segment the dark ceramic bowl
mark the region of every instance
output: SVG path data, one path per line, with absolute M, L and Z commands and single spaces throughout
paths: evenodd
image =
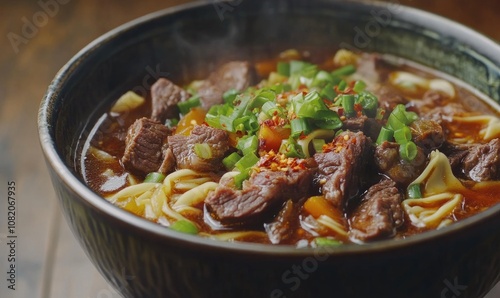
M 346 245 L 332 251 L 276 246 L 221 242 L 178 233 L 133 215 L 110 204 L 88 188 L 79 173 L 80 140 L 86 136 L 102 111 L 109 107 L 118 95 L 129 89 L 144 93 L 159 76 L 166 76 L 177 81 L 204 75 L 217 63 L 235 58 L 250 59 L 274 55 L 277 51 L 292 47 L 333 48 L 343 47 L 388 53 L 406 58 L 437 69 L 463 80 L 496 101 L 500 101 L 500 46 L 468 28 L 431 14 L 395 4 L 368 4 L 332 1 L 247 1 L 232 1 L 225 6 L 205 1 L 154 13 L 113 30 L 92 43 L 75 56 L 56 76 L 41 104 L 38 121 L 42 148 L 65 216 L 75 235 L 91 260 L 110 284 L 126 297 L 458 297 L 483 297 L 500 279 L 500 204 L 478 215 L 438 231 L 429 232 L 403 240 L 390 240 L 364 245 Z

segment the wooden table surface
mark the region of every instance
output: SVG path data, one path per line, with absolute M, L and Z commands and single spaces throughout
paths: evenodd
M 71 298 L 75 297 L 102 298 L 120 297 L 101 277 L 79 247 L 60 213 L 39 146 L 36 119 L 39 103 L 48 85 L 58 70 L 80 49 L 98 36 L 123 23 L 150 12 L 187 1 L 179 0 L 166 0 L 144 1 L 122 0 L 94 1 L 72 0 L 8 1 L 0 0 L 0 35 L 2 39 L 0 46 L 0 246 L 0 297 L 42 297 Z M 500 40 L 499 22 L 500 18 L 500 0 L 473 1 L 465 0 L 409 0 L 399 2 L 432 11 L 463 23 L 495 39 Z M 16 291 L 7 288 L 6 274 L 8 270 L 7 255 L 7 185 L 8 181 L 15 181 L 17 209 L 16 220 Z M 486 296 L 490 298 L 500 298 L 500 284 Z

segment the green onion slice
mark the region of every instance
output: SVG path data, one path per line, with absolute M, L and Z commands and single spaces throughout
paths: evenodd
M 236 161 L 235 167 L 242 172 L 252 167 L 259 161 L 259 157 L 254 153 L 253 152 L 245 155 L 237 162 Z
M 194 151 L 197 156 L 202 159 L 209 159 L 213 156 L 211 147 L 206 143 L 196 143 L 194 146 Z
M 176 231 L 188 234 L 190 234 L 194 235 L 199 233 L 199 231 L 197 227 L 193 222 L 186 220 L 179 220 L 170 225 L 170 228 Z
M 331 75 L 334 76 L 341 77 L 350 75 L 356 72 L 356 67 L 353 65 L 346 65 L 331 72 Z
M 407 126 L 405 126 L 395 131 L 394 132 L 394 137 L 395 141 L 399 144 L 404 144 L 410 141 L 411 141 L 412 137 L 411 131 L 409 127 Z
M 290 123 L 291 127 L 291 136 L 295 138 L 299 137 L 302 133 L 306 136 L 311 130 L 311 128 L 307 120 L 308 119 L 300 118 L 295 118 L 297 119 L 293 119 Z
M 402 158 L 407 161 L 412 161 L 417 155 L 418 151 L 417 147 L 415 143 L 411 141 L 408 142 L 404 144 L 400 144 L 399 152 L 401 157 Z
M 161 183 L 166 177 L 165 175 L 159 172 L 152 172 L 148 174 L 147 175 L 145 178 L 144 183 Z
M 408 187 L 407 192 L 409 197 L 412 198 L 422 198 L 423 196 L 421 190 L 421 185 L 417 183 L 418 184 L 412 184 Z
M 222 160 L 222 162 L 226 169 L 230 171 L 231 170 L 235 168 L 235 164 L 243 157 L 236 152 L 234 152 Z
M 386 141 L 392 141 L 393 135 L 393 131 L 387 128 L 383 127 L 382 127 L 376 142 L 377 145 L 380 145 Z
M 318 237 L 314 239 L 315 244 L 319 247 L 323 247 L 327 246 L 331 247 L 332 246 L 339 246 L 343 243 L 337 240 L 325 237 Z
M 177 105 L 181 114 L 185 115 L 186 114 L 193 108 L 201 105 L 200 98 L 198 95 L 194 95 L 196 96 L 193 96 L 187 100 L 182 102 L 179 102 Z

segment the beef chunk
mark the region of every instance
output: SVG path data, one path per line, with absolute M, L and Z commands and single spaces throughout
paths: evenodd
M 343 209 L 347 200 L 358 193 L 361 183 L 361 174 L 366 163 L 370 148 L 371 141 L 361 132 L 353 132 L 347 131 L 336 137 L 323 153 L 315 153 L 314 158 L 318 165 L 318 180 L 321 185 L 321 190 L 327 200 L 331 202 L 334 207 Z
M 316 168 L 312 167 L 299 170 L 289 169 L 285 171 L 267 169 L 253 172 L 250 178 L 243 183 L 242 190 L 238 190 L 224 185 L 219 185 L 215 191 L 210 193 L 205 199 L 205 203 L 208 209 L 215 218 L 224 224 L 252 224 L 258 221 L 263 222 L 267 219 L 266 215 L 271 211 L 275 211 L 276 207 L 282 204 L 287 200 L 297 200 L 304 197 L 311 192 L 313 182 L 313 178 Z
M 152 172 L 157 171 L 162 162 L 162 149 L 170 132 L 168 128 L 160 123 L 146 118 L 142 118 L 137 120 L 129 127 L 125 141 L 126 143 L 125 151 L 121 161 L 126 169 L 134 174 L 143 175 Z
M 227 91 L 231 89 L 235 89 L 242 92 L 245 89 L 251 84 L 254 73 L 253 69 L 250 64 L 251 63 L 240 61 L 232 61 L 234 62 L 229 62 L 219 67 L 216 71 L 212 72 L 199 89 L 198 93 L 200 97 L 202 107 L 207 110 L 213 105 L 223 103 L 222 95 Z
M 401 226 L 404 220 L 404 214 L 401 205 L 402 196 L 399 192 L 394 181 L 388 180 L 384 180 L 369 188 L 361 203 L 356 209 L 350 219 L 351 229 L 349 233 L 351 238 L 363 241 L 368 241 L 383 238 L 393 237 L 396 233 L 396 229 Z
M 159 172 L 163 174 L 167 174 L 174 171 L 175 169 L 176 161 L 175 163 L 175 158 L 171 149 L 169 148 L 168 147 L 168 143 L 166 143 L 167 147 L 163 151 L 163 160 L 158 171 Z
M 411 161 L 407 161 L 401 158 L 399 152 L 399 144 L 391 142 L 384 142 L 376 147 L 374 156 L 376 164 L 380 171 L 387 175 L 393 180 L 404 185 L 408 184 L 416 178 L 422 172 L 426 165 L 427 159 L 422 149 L 418 147 L 418 152 L 416 157 Z
M 347 118 L 343 121 L 343 125 L 342 129 L 352 131 L 354 132 L 361 131 L 367 136 L 371 138 L 372 140 L 376 140 L 380 132 L 382 125 L 379 121 L 373 118 L 369 118 L 364 115 L 354 118 Z
M 367 81 L 376 83 L 385 81 L 391 69 L 390 65 L 383 59 L 380 55 L 371 53 L 363 53 L 358 60 L 357 67 L 357 72 L 361 77 Z
M 444 150 L 444 152 L 448 155 L 453 171 L 459 176 L 465 176 L 465 178 L 478 182 L 485 181 L 500 180 L 500 139 L 492 139 L 489 143 L 483 144 L 477 144 L 455 145 L 448 144 Z
M 189 98 L 190 94 L 180 87 L 176 85 L 170 81 L 164 78 L 159 78 L 153 85 L 151 90 L 152 102 L 152 112 L 151 119 L 164 123 L 166 119 L 178 117 L 179 111 L 177 105 L 180 102 L 185 101 Z
M 365 127 L 365 124 L 368 119 L 368 117 L 364 115 L 359 116 L 361 117 L 350 118 L 346 118 L 343 122 L 343 126 L 342 129 L 344 130 L 348 130 L 356 132 L 357 131 L 363 131 Z
M 380 84 L 368 89 L 378 98 L 379 106 L 385 109 L 388 118 L 390 112 L 399 104 L 405 105 L 409 102 L 403 95 L 401 91 L 390 85 L 386 84 L 381 85 Z
M 168 137 L 168 143 L 174 155 L 178 168 L 186 168 L 203 172 L 215 172 L 222 169 L 222 160 L 225 154 L 229 149 L 229 137 L 227 132 L 223 130 L 214 128 L 207 126 L 195 126 L 189 136 L 180 135 L 176 135 Z M 195 144 L 208 144 L 211 150 L 211 158 L 204 159 L 200 157 L 195 153 L 194 148 Z
M 265 229 L 272 244 L 277 244 L 282 243 L 288 239 L 289 239 L 295 230 L 292 227 L 296 215 L 294 211 L 294 204 L 292 200 L 288 200 L 284 206 L 274 220 L 270 223 L 265 225 Z
M 425 153 L 429 153 L 433 150 L 441 147 L 445 140 L 445 138 L 442 126 L 435 121 L 431 120 L 422 119 L 418 119 L 411 123 L 410 127 L 412 132 L 412 136 L 413 140 L 417 146 L 423 148 Z
M 432 90 L 430 90 L 425 93 L 420 101 L 414 101 L 419 113 L 422 118 L 434 120 L 440 125 L 443 121 L 452 116 L 467 113 L 465 106 L 457 102 L 451 101 L 451 99 L 442 93 Z

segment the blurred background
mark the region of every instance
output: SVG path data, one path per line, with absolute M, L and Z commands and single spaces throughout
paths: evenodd
M 52 79 L 60 68 L 83 47 L 97 37 L 119 25 L 154 11 L 190 1 L 184 0 L 152 0 L 144 1 L 122 0 L 92 1 L 74 0 L 20 0 L 14 1 L 0 0 L 0 91 L 0 297 L 45 297 L 67 298 L 82 297 L 97 298 L 120 297 L 102 278 L 84 254 L 69 230 L 65 221 L 61 216 L 39 145 L 36 120 L 39 103 Z M 436 13 L 464 24 L 500 42 L 500 0 L 471 1 L 467 0 L 393 0 L 389 2 L 408 5 Z M 17 215 L 16 234 L 18 234 L 16 256 L 17 282 L 15 291 L 9 290 L 4 276 L 7 269 L 6 221 L 6 202 L 7 184 L 10 180 L 16 183 Z M 487 297 L 500 298 L 500 284 Z

